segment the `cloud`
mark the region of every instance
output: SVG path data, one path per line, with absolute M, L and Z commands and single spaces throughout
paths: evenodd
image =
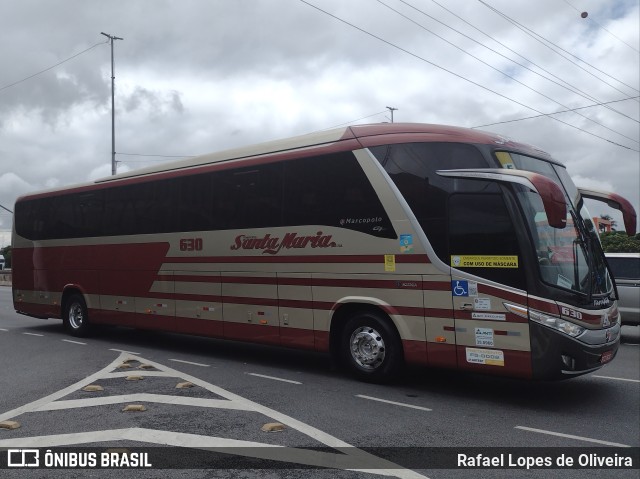
M 623 193 L 640 211 L 639 103 L 633 99 L 579 111 L 588 119 L 571 112 L 555 116 L 570 126 L 546 117 L 499 124 L 495 123 L 637 96 L 640 87 L 637 48 L 639 7 L 636 1 L 603 2 L 583 0 L 580 8 L 590 12 L 585 20 L 569 4 L 550 0 L 531 2 L 491 1 L 496 13 L 479 2 L 411 2 L 419 11 L 396 0 L 383 1 L 404 16 L 371 0 L 314 0 L 310 2 L 344 22 L 298 1 L 236 0 L 232 2 L 210 2 L 201 0 L 155 1 L 100 2 L 67 0 L 63 3 L 24 0 L 4 4 L 0 25 L 10 47 L 1 50 L 0 91 L 0 175 L 12 174 L 23 182 L 10 182 L 0 193 L 2 200 L 12 205 L 18 195 L 43 188 L 68 186 L 111 174 L 111 69 L 109 44 L 103 43 L 52 69 L 9 88 L 1 89 L 106 40 L 100 31 L 124 38 L 114 42 L 116 150 L 120 171 L 161 164 L 169 156 L 196 155 L 324 129 L 365 117 L 372 122 L 388 121 L 385 106 L 396 106 L 395 121 L 441 123 L 471 127 L 493 124 L 482 128 L 538 146 L 566 165 L 573 177 Z M 456 48 L 434 34 L 460 47 Z

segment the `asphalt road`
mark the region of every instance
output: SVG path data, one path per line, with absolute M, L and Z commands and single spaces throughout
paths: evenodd
M 545 451 L 598 453 L 594 446 L 618 453 L 630 445 L 637 456 L 640 445 L 640 328 L 623 326 L 623 343 L 615 360 L 596 373 L 562 382 L 533 382 L 425 369 L 412 370 L 390 386 L 360 383 L 331 368 L 324 355 L 178 335 L 103 327 L 91 338 L 79 339 L 66 336 L 60 321 L 26 318 L 13 312 L 10 288 L 0 287 L 0 421 L 11 420 L 21 423 L 19 429 L 0 429 L 0 447 L 72 447 L 68 450 L 99 454 L 107 448 L 127 448 L 137 452 L 148 446 L 155 464 L 196 464 L 195 469 L 81 470 L 4 469 L 0 477 L 185 477 L 196 478 L 221 477 L 410 477 L 450 478 L 503 477 L 560 477 L 565 478 L 638 477 L 638 470 L 586 469 L 506 469 L 436 468 L 432 459 L 443 451 L 456 453 L 478 447 L 483 455 L 498 455 L 504 447 L 517 448 L 526 456 L 541 457 Z M 194 448 L 211 448 L 226 453 L 241 445 L 244 449 L 203 461 Z M 260 429 L 271 422 L 285 425 L 281 432 L 265 432 Z M 144 405 L 147 411 L 122 412 L 125 405 Z M 86 392 L 81 389 L 88 384 L 103 386 L 103 391 Z M 193 388 L 175 389 L 180 382 L 192 382 Z M 158 444 L 180 446 L 158 450 Z M 278 454 L 279 461 L 264 460 Z M 347 469 L 372 469 L 369 473 Z M 127 381 L 126 376 L 143 377 Z M 127 359 L 129 367 L 120 367 Z

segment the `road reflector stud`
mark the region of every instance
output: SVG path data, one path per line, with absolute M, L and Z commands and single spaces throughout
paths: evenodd
M 140 369 L 153 369 L 154 367 L 153 365 L 147 364 L 142 364 L 137 367 Z
M 6 420 L 7 421 L 0 422 L 0 429 L 4 429 L 11 430 L 16 429 L 20 427 L 20 423 L 16 421 Z
M 104 390 L 102 386 L 95 384 L 91 384 L 93 385 L 88 385 L 81 389 L 84 391 L 89 392 L 93 392 L 102 391 Z
M 182 383 L 178 383 L 175 387 L 177 389 L 181 389 L 190 388 L 194 387 L 194 384 L 190 382 L 180 382 Z
M 124 369 L 131 368 L 132 366 L 132 365 L 126 362 L 124 362 L 118 366 L 118 369 Z
M 143 376 L 139 376 L 133 375 L 131 376 L 127 376 L 125 379 L 128 381 L 134 381 L 143 380 L 144 378 Z
M 267 432 L 280 432 L 285 430 L 285 426 L 283 424 L 279 423 L 268 423 L 264 425 L 263 425 L 261 429 L 262 431 Z
M 147 409 L 144 405 L 140 404 L 132 404 L 125 406 L 122 410 L 122 412 L 143 412 L 147 410 Z

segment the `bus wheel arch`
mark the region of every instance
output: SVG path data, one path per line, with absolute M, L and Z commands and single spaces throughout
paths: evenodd
M 346 303 L 339 307 L 335 312 L 332 318 L 330 332 L 330 349 L 332 358 L 335 363 L 340 364 L 359 379 L 372 382 L 388 382 L 397 374 L 404 362 L 404 352 L 399 332 L 391 318 L 382 308 L 376 305 L 359 303 Z
M 83 293 L 77 288 L 71 287 L 64 290 L 61 303 L 61 314 L 64 326 L 68 333 L 74 336 L 81 337 L 86 337 L 90 331 L 90 325 L 87 304 Z

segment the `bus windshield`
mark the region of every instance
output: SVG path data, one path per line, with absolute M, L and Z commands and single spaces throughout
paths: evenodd
M 613 286 L 605 264 L 599 241 L 591 217 L 574 184 L 564 167 L 542 160 L 514 153 L 498 152 L 497 156 L 503 167 L 522 169 L 539 173 L 559 183 L 563 188 L 567 202 L 567 226 L 563 229 L 554 228 L 549 225 L 541 199 L 539 195 L 524 188 L 519 188 L 517 194 L 527 219 L 538 258 L 538 265 L 543 281 L 551 285 L 586 295 L 607 295 L 612 292 Z

